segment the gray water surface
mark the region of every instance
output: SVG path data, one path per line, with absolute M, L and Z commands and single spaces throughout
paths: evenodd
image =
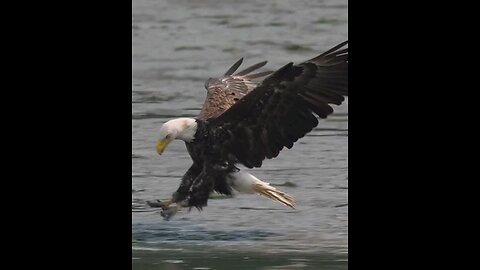
M 204 81 L 210 77 L 220 76 L 239 58 L 244 57 L 244 66 L 265 60 L 269 61 L 265 69 L 276 69 L 291 61 L 298 63 L 317 55 L 348 38 L 348 25 L 347 1 L 256 1 L 252 0 L 236 1 L 188 1 L 132 0 L 132 7 L 132 263 L 132 268 L 137 269 L 346 269 L 348 245 L 348 100 L 327 119 L 321 121 L 315 130 L 297 142 L 291 150 L 284 149 L 277 159 L 265 161 L 263 167 L 247 171 L 297 198 L 297 206 L 294 210 L 256 195 L 239 195 L 232 198 L 212 199 L 202 213 L 195 210 L 182 212 L 169 221 L 164 221 L 156 210 L 145 207 L 145 200 L 167 199 L 178 186 L 181 177 L 192 163 L 182 141 L 174 141 L 161 157 L 155 151 L 157 133 L 162 123 L 176 117 L 196 117 L 205 99 Z M 295 184 L 282 186 L 287 182 Z

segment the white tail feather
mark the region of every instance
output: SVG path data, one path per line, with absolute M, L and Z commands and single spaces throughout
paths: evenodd
M 281 203 L 294 209 L 295 207 L 295 203 L 293 197 L 292 197 L 286 193 L 276 189 L 275 187 L 268 185 L 270 184 L 264 185 L 267 183 L 261 183 L 263 184 L 256 183 L 254 186 L 254 190 L 259 194 L 264 196 L 274 201 L 280 202 Z
M 229 175 L 229 184 L 236 190 L 242 193 L 256 193 L 272 200 L 280 203 L 292 208 L 295 208 L 295 202 L 293 197 L 286 193 L 279 190 L 267 183 L 260 180 L 254 176 L 248 173 L 239 171 Z

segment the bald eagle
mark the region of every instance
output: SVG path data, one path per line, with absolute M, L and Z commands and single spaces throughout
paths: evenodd
M 239 170 L 238 165 L 243 165 L 248 168 L 261 167 L 264 160 L 277 157 L 284 147 L 291 148 L 297 140 L 303 137 L 319 124 L 317 117 L 325 118 L 334 112 L 331 104 L 340 105 L 348 94 L 348 49 L 347 40 L 316 57 L 297 65 L 289 63 L 274 72 L 251 73 L 265 65 L 266 61 L 254 65 L 234 74 L 242 63 L 243 58 L 238 61 L 220 78 L 206 80 L 205 87 L 207 91 L 206 99 L 199 115 L 195 118 L 180 118 L 168 121 L 162 125 L 156 149 L 158 154 L 162 154 L 170 142 L 176 139 L 184 141 L 193 163 L 182 178 L 180 185 L 168 201 L 149 202 L 150 207 L 162 207 L 162 216 L 167 220 L 180 209 L 184 207 L 201 209 L 206 206 L 210 193 L 214 191 L 222 194 L 231 195 L 234 189 L 240 192 L 259 194 L 293 208 L 295 205 L 292 197 L 250 174 Z M 263 78 L 258 84 L 253 80 Z

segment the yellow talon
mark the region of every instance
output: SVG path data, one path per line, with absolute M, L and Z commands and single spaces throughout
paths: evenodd
M 168 207 L 173 203 L 172 199 L 169 199 L 162 202 L 162 203 L 166 209 Z
M 155 202 L 153 202 L 147 201 L 147 204 L 151 207 L 166 209 L 173 203 L 172 199 L 167 199 L 169 200 L 162 201 L 158 200 Z

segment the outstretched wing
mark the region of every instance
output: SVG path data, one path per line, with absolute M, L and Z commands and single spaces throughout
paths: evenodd
M 340 105 L 344 100 L 344 96 L 348 96 L 348 48 L 342 48 L 349 42 L 346 41 L 318 56 L 299 65 L 287 64 L 268 77 L 257 87 L 246 95 L 221 115 L 209 121 L 212 135 L 214 151 L 221 154 L 222 158 L 240 162 L 249 168 L 261 166 L 264 158 L 275 158 L 284 147 L 291 148 L 296 141 L 304 136 L 318 125 L 318 121 L 314 114 L 321 118 L 325 118 L 332 113 L 333 109 L 330 104 Z
M 198 117 L 200 119 L 204 119 L 216 117 L 220 115 L 257 86 L 259 84 L 252 80 L 266 76 L 273 72 L 269 71 L 252 74 L 250 73 L 266 65 L 267 61 L 258 63 L 243 70 L 234 75 L 233 74 L 243 62 L 243 58 L 241 58 L 225 73 L 224 77 L 217 79 L 208 79 L 205 84 L 205 88 L 207 89 L 207 96 L 202 109 Z

